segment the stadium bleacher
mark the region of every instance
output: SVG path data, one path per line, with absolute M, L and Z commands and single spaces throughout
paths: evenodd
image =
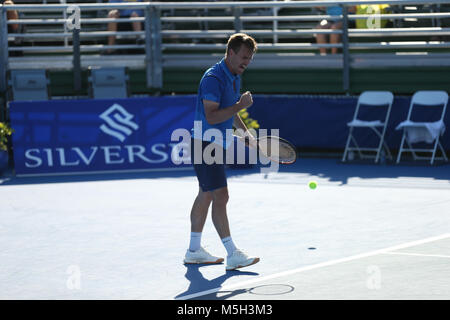
M 410 93 L 424 86 L 442 86 L 447 80 L 450 65 L 448 57 L 449 52 L 450 0 L 431 4 L 410 5 L 392 4 L 389 27 L 382 30 L 366 30 L 350 29 L 348 33 L 349 53 L 320 57 L 312 30 L 320 18 L 320 13 L 312 6 L 295 5 L 303 1 L 278 1 L 277 6 L 247 7 L 220 6 L 221 1 L 213 1 L 201 7 L 180 1 L 180 5 L 159 6 L 157 20 L 140 34 L 121 32 L 117 33 L 117 47 L 116 54 L 106 56 L 102 53 L 107 45 L 107 13 L 111 7 L 106 1 L 68 0 L 63 4 L 57 0 L 40 1 L 39 10 L 19 10 L 23 28 L 22 35 L 9 35 L 10 45 L 6 69 L 27 68 L 45 68 L 49 74 L 52 97 L 87 96 L 88 67 L 125 67 L 129 70 L 131 94 L 178 93 L 195 93 L 199 76 L 204 68 L 223 54 L 225 38 L 234 31 L 243 30 L 253 35 L 260 45 L 259 52 L 244 79 L 244 85 L 255 92 L 268 93 L 357 93 L 367 89 L 389 89 L 399 93 Z M 79 92 L 74 91 L 72 34 L 64 22 L 68 15 L 64 8 L 73 3 L 79 4 L 81 8 L 80 59 L 82 88 Z M 350 74 L 347 87 L 343 86 L 343 59 L 348 59 Z M 136 37 L 146 38 L 158 28 L 157 37 L 145 44 L 135 42 Z M 16 5 L 36 5 L 36 1 L 17 0 Z M 423 68 L 422 75 L 411 76 L 411 68 Z M 86 5 L 98 5 L 98 9 L 88 9 Z M 268 73 L 276 82 L 266 80 Z M 181 70 L 184 77 L 179 76 Z

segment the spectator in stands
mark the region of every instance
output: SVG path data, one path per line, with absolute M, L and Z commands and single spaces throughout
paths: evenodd
M 22 31 L 22 25 L 18 24 L 8 24 L 8 34 L 19 33 L 23 32 Z M 19 18 L 19 14 L 18 14 L 17 10 L 8 10 L 7 13 L 7 20 L 18 20 Z M 21 38 L 15 37 L 14 41 L 9 43 L 9 47 L 20 46 L 21 44 Z M 8 56 L 21 56 L 23 55 L 23 51 L 10 51 Z M 3 5 L 14 5 L 14 2 L 11 0 L 0 0 Z
M 7 13 L 7 20 L 18 20 L 19 18 L 18 12 L 15 10 L 8 10 Z M 16 33 L 20 32 L 19 29 L 19 24 L 9 24 L 8 27 L 8 33 Z M 14 5 L 14 2 L 11 0 L 2 0 L 2 4 L 5 5 Z
M 108 12 L 108 18 L 132 18 L 145 16 L 142 10 L 128 9 L 115 9 Z M 121 31 L 129 31 L 131 26 L 132 30 L 137 32 L 142 30 L 142 22 L 132 22 L 131 24 L 125 23 L 120 23 L 112 22 L 108 24 L 108 31 L 116 32 L 118 28 Z M 109 3 L 122 3 L 129 2 L 131 3 L 142 2 L 142 0 L 109 0 Z M 108 45 L 115 45 L 116 36 L 108 36 Z M 109 49 L 105 53 L 109 54 L 113 53 L 113 50 Z M 137 39 L 137 42 L 140 43 L 140 39 Z
M 362 5 L 356 5 L 356 14 L 361 14 L 361 15 L 365 14 L 374 15 L 372 18 L 358 19 L 356 21 L 356 28 L 361 29 L 381 28 L 385 28 L 390 21 L 386 19 L 381 19 L 382 14 L 390 13 L 392 11 L 389 5 L 385 4 L 375 4 L 369 5 L 366 4 Z
M 316 7 L 320 10 L 326 10 L 326 14 L 334 17 L 328 20 L 324 19 L 315 27 L 318 29 L 325 29 L 338 30 L 342 29 L 343 24 L 342 21 L 339 17 L 342 13 L 342 8 L 339 6 L 330 6 L 328 7 Z M 336 44 L 340 43 L 341 38 L 340 34 L 330 34 L 329 36 L 326 34 L 316 34 L 315 36 L 318 44 L 325 44 L 329 43 L 332 44 Z M 327 48 L 319 48 L 320 54 L 325 56 L 327 52 Z M 332 54 L 337 53 L 339 48 L 334 47 L 330 49 Z M 348 12 L 355 13 L 355 7 L 348 7 Z M 349 26 L 353 24 L 350 20 L 349 22 Z

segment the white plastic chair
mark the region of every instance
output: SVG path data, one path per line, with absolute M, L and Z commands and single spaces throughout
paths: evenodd
M 443 160 L 448 161 L 445 151 L 440 142 L 440 136 L 444 133 L 445 129 L 444 118 L 448 101 L 448 94 L 444 91 L 417 91 L 413 96 L 410 103 L 407 119 L 399 124 L 396 128 L 396 130 L 403 130 L 402 138 L 396 163 L 399 163 L 403 152 L 411 152 L 414 160 L 430 160 L 430 164 L 434 164 L 434 160 Z M 442 107 L 441 112 L 440 119 L 436 121 L 420 122 L 410 120 L 414 108 L 419 106 L 433 108 Z M 411 144 L 420 142 L 433 145 L 431 148 L 414 148 Z M 420 156 L 415 152 L 431 153 L 431 156 Z M 442 154 L 442 157 L 436 157 L 436 153 L 438 146 Z M 406 141 L 408 148 L 403 147 Z
M 349 152 L 353 151 L 357 151 L 361 159 L 367 158 L 371 159 L 374 158 L 376 164 L 380 159 L 381 153 L 384 145 L 386 156 L 392 159 L 392 156 L 384 139 L 385 134 L 394 98 L 393 94 L 388 91 L 365 91 L 359 96 L 352 122 L 346 123 L 349 128 L 349 133 L 346 144 L 342 160 L 344 162 L 347 160 Z M 378 146 L 379 147 L 360 147 L 357 142 L 354 136 L 354 128 L 368 128 L 374 131 L 380 140 Z M 372 106 L 380 107 L 380 111 L 384 108 L 386 113 L 384 121 L 378 120 L 360 120 L 359 118 L 362 107 L 363 108 L 367 106 Z M 367 154 L 367 152 L 376 152 L 376 154 Z

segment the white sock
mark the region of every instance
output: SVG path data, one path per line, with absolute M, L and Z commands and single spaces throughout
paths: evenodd
M 228 237 L 221 239 L 224 246 L 227 251 L 228 255 L 229 256 L 237 249 L 230 235 L 229 237 Z
M 194 251 L 198 251 L 196 250 L 200 249 L 201 243 L 201 239 L 202 233 L 200 232 L 191 232 L 190 241 L 189 250 L 193 252 Z

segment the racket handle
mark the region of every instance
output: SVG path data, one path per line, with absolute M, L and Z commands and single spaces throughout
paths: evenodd
M 247 147 L 251 146 L 250 145 L 250 138 L 247 136 L 244 137 L 244 142 Z

